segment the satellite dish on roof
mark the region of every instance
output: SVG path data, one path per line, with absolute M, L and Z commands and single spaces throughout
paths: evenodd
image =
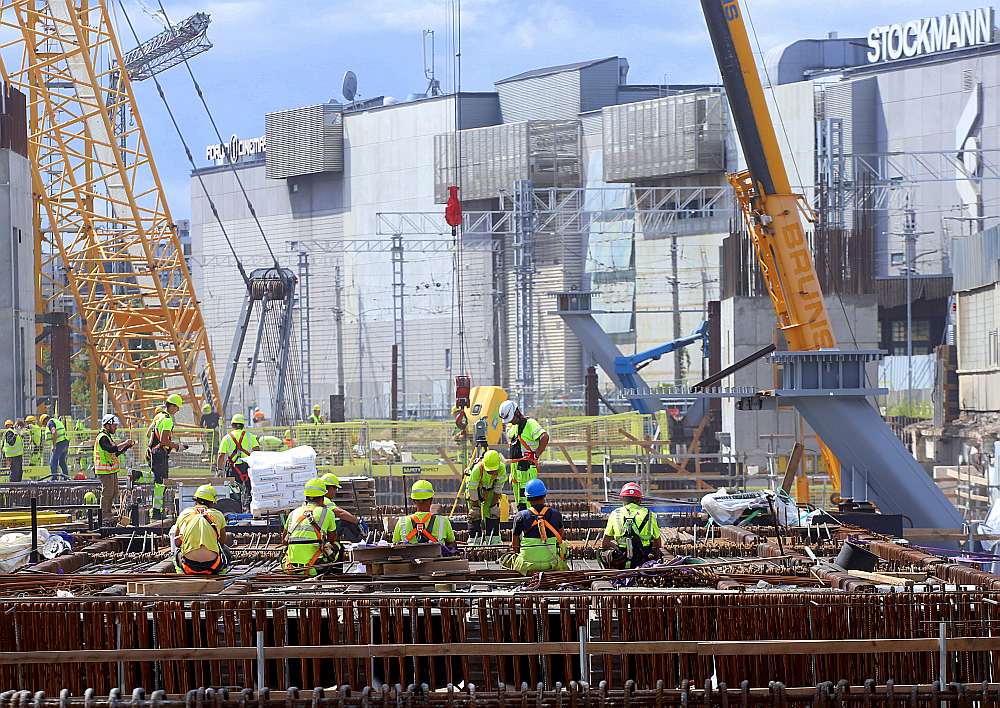
M 342 95 L 347 101 L 352 102 L 355 98 L 357 94 L 358 83 L 356 74 L 352 71 L 348 70 L 344 76 L 342 86 Z

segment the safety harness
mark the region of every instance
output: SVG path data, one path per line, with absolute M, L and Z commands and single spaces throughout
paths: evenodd
M 423 544 L 427 542 L 436 543 L 440 542 L 427 528 L 434 529 L 435 516 L 430 512 L 426 512 L 421 519 L 419 513 L 414 513 L 409 517 L 414 526 L 408 533 L 405 540 L 409 543 L 420 534 L 423 536 L 416 541 Z
M 324 548 L 324 535 L 320 526 L 316 521 L 312 510 L 310 509 L 303 512 L 302 518 L 297 522 L 295 527 L 290 531 L 294 532 L 297 531 L 302 520 L 307 521 L 316 535 L 315 542 L 311 539 L 291 539 L 287 542 L 292 545 L 316 544 L 316 550 L 312 557 L 304 564 L 293 563 L 286 559 L 285 568 L 287 572 L 297 568 L 311 569 L 322 555 Z M 324 507 L 323 512 L 328 510 Z
M 556 538 L 558 543 L 562 544 L 563 540 L 561 534 L 544 516 L 549 511 L 549 507 L 544 507 L 540 510 L 536 510 L 533 506 L 528 508 L 534 516 L 531 528 L 537 528 L 539 533 L 539 537 L 542 542 L 547 542 L 549 532 Z
M 625 550 L 631 565 L 634 567 L 645 562 L 651 554 L 648 545 L 642 542 L 642 531 L 649 523 L 652 513 L 643 506 L 642 510 L 646 512 L 641 521 L 636 523 L 638 513 L 634 516 L 623 513 L 622 529 L 625 540 Z
M 216 559 L 206 566 L 204 562 L 199 562 L 196 567 L 181 554 L 180 550 L 180 546 L 183 542 L 183 537 L 179 532 L 177 538 L 178 545 L 177 558 L 176 556 L 177 565 L 186 575 L 200 575 L 198 574 L 210 575 L 214 574 L 223 565 L 223 552 L 221 543 L 219 543 L 219 551 Z M 208 523 L 215 533 L 217 541 L 221 541 L 221 535 L 217 527 L 212 521 L 205 508 L 195 505 L 194 509 L 204 522 Z

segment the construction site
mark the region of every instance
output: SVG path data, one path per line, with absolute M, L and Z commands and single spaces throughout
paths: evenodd
M 462 7 L 447 1 L 447 27 L 422 29 L 422 89 L 401 99 L 375 94 L 346 66 L 339 94 L 260 115 L 261 134 L 240 137 L 219 124 L 215 92 L 201 78 L 229 13 L 174 17 L 166 0 L 0 0 L 0 231 L 12 239 L 0 257 L 0 407 L 0 708 L 414 708 L 774 706 L 967 708 L 1000 701 L 1000 432 L 1000 215 L 1000 39 L 992 7 L 908 19 L 892 3 L 867 35 L 806 38 L 763 49 L 752 22 L 755 0 L 701 0 L 694 33 L 712 50 L 714 83 L 629 83 L 629 60 L 613 56 L 525 70 L 473 91 L 463 89 Z M 191 202 L 178 205 L 152 155 L 153 124 L 172 132 Z M 207 147 L 193 144 L 190 105 L 213 134 Z

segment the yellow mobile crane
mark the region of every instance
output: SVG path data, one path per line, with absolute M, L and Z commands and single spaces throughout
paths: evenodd
M 739 0 L 700 0 L 749 170 L 729 176 L 750 231 L 762 275 L 776 312 L 779 325 L 791 351 L 821 353 L 811 361 L 792 357 L 782 378 L 793 383 L 791 401 L 815 430 L 834 446 L 833 451 L 820 444 L 833 476 L 839 478 L 839 459 L 851 473 L 850 486 L 854 491 L 858 475 L 862 478 L 864 499 L 871 495 L 884 512 L 907 516 L 915 528 L 961 527 L 962 517 L 883 421 L 877 410 L 865 399 L 871 390 L 865 387 L 856 362 L 869 360 L 869 352 L 837 349 L 802 220 L 812 216 L 801 195 L 792 192 L 755 63 Z M 819 367 L 845 392 L 840 396 L 795 378 L 806 366 Z M 848 385 L 848 362 L 855 362 Z M 830 350 L 825 357 L 820 350 Z
M 790 350 L 809 351 L 835 347 L 836 343 L 802 222 L 803 218 L 812 221 L 812 213 L 801 194 L 793 193 L 768 109 L 738 0 L 701 0 L 744 154 L 749 170 L 728 175 L 751 235 L 763 279 L 777 316 L 778 323 Z M 840 465 L 832 451 L 817 437 L 834 491 L 840 493 Z

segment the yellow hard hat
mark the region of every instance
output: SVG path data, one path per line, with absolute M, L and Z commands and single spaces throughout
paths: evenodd
M 40 418 L 40 422 L 43 426 L 44 425 L 50 420 L 50 416 L 46 414 L 42 414 Z
M 175 393 L 170 395 L 166 399 L 166 403 L 172 405 L 179 407 L 182 407 L 184 404 L 183 398 L 179 394 Z
M 36 422 L 36 418 L 34 415 L 30 415 L 25 418 L 26 423 L 34 423 Z
M 89 491 L 84 494 L 83 501 L 84 505 L 96 505 L 98 502 L 98 497 L 93 491 Z
M 283 434 L 285 439 L 291 439 L 293 438 L 293 434 L 291 429 L 286 429 Z
M 327 489 L 326 483 L 320 478 L 313 478 L 304 484 L 304 495 L 308 498 L 312 498 L 325 496 Z
M 410 498 L 416 500 L 424 500 L 433 498 L 434 494 L 434 490 L 432 484 L 426 480 L 419 480 L 412 484 Z
M 242 425 L 247 425 L 247 420 L 244 414 L 236 414 L 232 416 L 231 423 L 233 425 L 241 424 Z
M 206 484 L 198 487 L 194 494 L 194 500 L 202 500 L 214 503 L 217 501 L 217 490 L 211 485 Z
M 8 419 L 4 421 L 4 427 L 11 428 L 14 426 L 14 422 L 12 420 Z
M 503 463 L 503 458 L 499 452 L 495 450 L 488 450 L 483 457 L 483 466 L 488 471 L 495 471 L 500 469 Z
M 317 412 L 321 410 L 321 406 L 318 404 L 314 404 L 312 408 L 312 410 Z
M 326 486 L 331 487 L 339 488 L 342 486 L 338 476 L 332 473 L 326 473 L 320 478 L 328 485 Z
M 211 404 L 207 403 L 204 403 L 202 407 L 202 412 L 205 413 L 210 413 L 212 412 L 212 408 Z

